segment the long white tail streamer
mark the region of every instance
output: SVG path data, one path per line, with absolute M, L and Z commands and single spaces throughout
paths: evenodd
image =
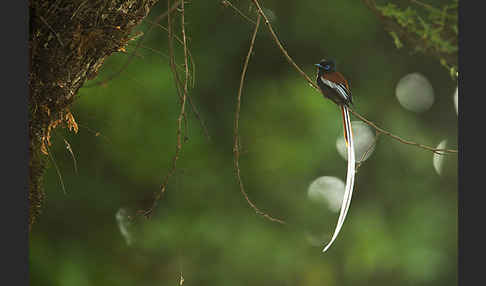
M 347 214 L 350 204 L 354 185 L 355 173 L 355 158 L 353 136 L 351 123 L 348 109 L 345 105 L 341 106 L 343 119 L 344 134 L 347 150 L 348 159 L 346 183 L 345 190 L 341 207 L 340 213 L 336 227 L 333 235 L 329 243 L 324 247 L 323 252 L 327 251 L 333 243 L 337 237 L 341 229 Z

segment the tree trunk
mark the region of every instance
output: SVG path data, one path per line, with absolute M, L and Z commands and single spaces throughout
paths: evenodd
M 130 40 L 130 32 L 148 15 L 150 8 L 159 0 L 29 0 L 30 18 L 29 45 L 30 66 L 29 79 L 29 159 L 29 231 L 40 213 L 45 196 L 42 179 L 47 166 L 51 132 L 55 127 L 66 127 L 77 133 L 77 125 L 69 109 L 79 89 L 87 79 L 94 78 L 107 56 L 115 52 L 123 50 Z

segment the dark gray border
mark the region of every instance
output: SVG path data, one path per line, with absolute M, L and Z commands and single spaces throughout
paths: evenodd
M 2 266 L 1 285 L 29 285 L 28 260 L 28 132 L 28 112 L 27 108 L 28 102 L 28 52 L 29 14 L 28 1 L 9 1 L 2 9 L 1 25 L 2 29 L 1 54 L 3 58 L 1 62 L 2 71 L 1 105 L 0 120 L 3 124 L 1 137 L 2 149 L 2 157 L 8 160 L 2 160 L 1 204 L 0 213 L 2 224 L 1 239 Z

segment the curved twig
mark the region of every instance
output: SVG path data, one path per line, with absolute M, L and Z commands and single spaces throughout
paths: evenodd
M 244 185 L 241 177 L 239 165 L 240 147 L 238 129 L 239 131 L 239 116 L 240 112 L 242 91 L 244 83 L 246 72 L 250 58 L 252 53 L 255 40 L 257 32 L 259 27 L 261 17 L 259 14 L 258 16 L 256 24 L 251 40 L 249 49 L 246 57 L 241 75 L 239 88 L 238 91 L 236 108 L 234 126 L 234 145 L 233 149 L 234 157 L 234 167 L 238 184 L 239 184 L 240 190 L 244 197 L 247 202 L 256 213 L 272 221 L 280 223 L 285 225 L 285 221 L 271 216 L 260 210 L 249 198 L 244 188 Z

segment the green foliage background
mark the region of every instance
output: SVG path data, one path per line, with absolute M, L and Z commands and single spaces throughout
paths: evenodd
M 30 234 L 30 285 L 177 285 L 182 274 L 187 285 L 457 285 L 457 155 L 447 155 L 442 177 L 433 170 L 431 152 L 398 143 L 385 136 L 380 136 L 374 153 L 359 169 L 352 204 L 340 236 L 329 252 L 322 254 L 322 245 L 331 237 L 338 215 L 306 198 L 308 185 L 317 177 L 327 175 L 345 179 L 346 163 L 336 151 L 336 139 L 343 135 L 339 109 L 319 94 L 290 66 L 277 48 L 263 23 L 258 34 L 243 93 L 240 125 L 242 150 L 240 165 L 247 192 L 256 205 L 269 214 L 286 220 L 287 225 L 273 223 L 255 214 L 245 201 L 238 188 L 233 171 L 233 123 L 238 85 L 253 26 L 219 1 L 191 1 L 186 7 L 187 32 L 190 37 L 190 48 L 196 64 L 195 87 L 189 91 L 211 136 L 209 141 L 194 115 L 189 112 L 188 135 L 177 170 L 151 220 L 135 219 L 130 229 L 135 241 L 128 246 L 118 227 L 115 215 L 122 207 L 131 214 L 148 207 L 169 169 L 176 144 L 176 121 L 179 111 L 178 100 L 167 58 L 144 47 L 126 71 L 104 86 L 82 88 L 72 111 L 81 129 L 77 135 L 57 129 L 51 149 L 68 193 L 63 193 L 56 170 L 51 163 L 45 182 L 47 198 L 42 215 Z M 446 138 L 450 148 L 457 148 L 457 121 L 452 98 L 456 84 L 434 57 L 396 48 L 393 40 L 373 13 L 360 1 L 268 1 L 261 2 L 275 16 L 272 24 L 292 58 L 310 75 L 315 76 L 314 64 L 322 58 L 335 58 L 339 70 L 349 78 L 357 111 L 380 126 L 402 137 L 433 146 Z M 419 114 L 402 109 L 395 96 L 395 87 L 400 78 L 411 72 L 419 72 L 429 79 L 435 91 L 435 103 L 429 111 Z M 167 33 L 161 29 L 149 34 L 144 45 L 167 54 Z M 110 58 L 96 81 L 113 74 L 129 57 L 120 53 Z M 256 15 L 250 1 L 231 2 L 252 18 Z M 150 14 L 152 21 L 167 8 L 163 0 Z M 71 156 L 66 150 L 63 138 L 70 143 L 76 159 L 77 173 Z M 178 65 L 183 63 L 181 47 L 176 45 Z M 146 21 L 139 29 L 145 31 L 149 25 Z M 135 40 L 127 51 L 134 51 Z

